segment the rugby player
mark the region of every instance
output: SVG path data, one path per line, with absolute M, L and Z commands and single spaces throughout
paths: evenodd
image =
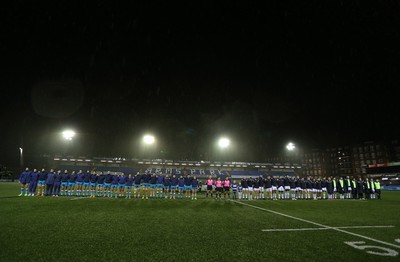
M 26 168 L 25 171 L 22 172 L 19 177 L 20 185 L 20 192 L 19 196 L 23 196 L 25 191 L 25 196 L 28 196 L 29 188 L 30 174 L 32 173 L 29 170 L 29 168 Z
M 199 184 L 199 182 L 196 176 L 195 175 L 191 181 L 192 185 L 191 183 L 192 196 L 192 200 L 197 200 L 197 192 Z
M 39 172 L 38 179 L 38 191 L 37 196 L 44 196 L 45 192 L 45 182 L 47 178 L 47 173 L 44 168 Z
M 61 191 L 60 195 L 62 196 L 66 196 L 67 195 L 67 191 L 69 178 L 70 174 L 69 176 L 68 170 L 64 170 L 64 172 L 61 176 Z

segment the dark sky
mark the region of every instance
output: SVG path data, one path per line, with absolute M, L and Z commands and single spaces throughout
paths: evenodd
M 267 156 L 280 154 L 286 142 L 293 141 L 301 148 L 337 146 L 371 140 L 388 140 L 399 137 L 400 38 L 400 5 L 398 1 L 267 1 L 263 5 L 252 1 L 215 1 L 174 5 L 167 1 L 157 3 L 150 1 L 124 6 L 113 1 L 99 1 L 95 4 L 84 1 L 78 5 L 69 1 L 31 2 L 13 1 L 1 11 L 2 95 L 1 115 L 2 119 L 0 161 L 12 166 L 18 159 L 18 150 L 23 136 L 23 146 L 27 155 L 58 152 L 94 156 L 143 156 L 137 142 L 144 132 L 151 132 L 157 136 L 158 144 L 153 154 L 161 157 L 198 159 L 219 157 L 212 145 L 221 134 L 229 136 L 234 144 L 226 159 L 237 160 L 261 161 Z M 59 139 L 59 132 L 66 127 L 74 128 L 80 135 L 68 146 Z

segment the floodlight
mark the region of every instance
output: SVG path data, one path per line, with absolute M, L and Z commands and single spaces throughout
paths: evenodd
M 154 136 L 150 135 L 146 135 L 143 137 L 143 141 L 144 143 L 149 145 L 154 144 L 155 140 Z
M 230 144 L 230 140 L 227 138 L 220 138 L 218 142 L 219 147 L 222 148 L 227 148 Z
M 289 142 L 286 147 L 288 149 L 286 150 L 293 151 L 295 148 L 295 144 L 291 142 Z
M 64 138 L 64 139 L 69 140 L 73 140 L 71 139 L 75 136 L 75 132 L 71 130 L 66 130 L 62 132 L 62 134 Z

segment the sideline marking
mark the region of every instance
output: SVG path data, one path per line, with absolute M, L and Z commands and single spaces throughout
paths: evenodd
M 337 227 L 327 228 L 323 227 L 319 228 L 301 228 L 283 229 L 262 229 L 261 231 L 267 232 L 271 232 L 290 231 L 307 231 L 320 230 L 324 230 L 338 229 L 343 229 L 362 228 L 392 228 L 396 226 L 388 225 L 390 226 L 355 226 Z
M 330 229 L 347 234 L 355 236 L 369 240 L 375 242 L 393 247 L 398 248 L 400 248 L 400 245 L 397 245 L 383 241 L 379 240 L 369 237 L 355 233 L 350 232 L 339 228 L 332 227 L 318 223 L 300 218 L 292 216 L 286 214 L 271 210 L 252 205 L 234 200 L 230 200 L 236 203 L 254 208 L 276 214 L 282 216 L 301 221 L 307 223 L 319 226 L 325 228 Z

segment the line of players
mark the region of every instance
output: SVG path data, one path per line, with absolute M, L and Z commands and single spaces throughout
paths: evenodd
M 237 187 L 238 194 L 238 199 L 252 200 L 253 199 L 289 199 L 293 200 L 302 199 L 311 199 L 315 200 L 322 199 L 374 199 L 376 198 L 381 199 L 381 188 L 380 181 L 366 178 L 366 180 L 347 177 L 327 178 L 314 178 L 310 177 L 306 178 L 292 177 L 273 177 L 269 176 L 265 178 L 261 176 L 253 180 L 251 177 L 247 179 L 243 178 L 238 186 L 234 183 L 232 188 Z M 211 182 L 210 179 L 206 182 L 208 186 Z
M 122 197 L 131 198 L 133 188 L 133 198 L 177 198 L 183 198 L 183 192 L 186 198 L 197 199 L 197 192 L 200 184 L 196 176 L 176 177 L 175 175 L 149 174 L 124 175 L 110 172 L 106 173 L 91 171 L 75 173 L 73 170 L 70 174 L 66 169 L 64 172 L 51 170 L 47 172 L 43 169 L 39 173 L 36 169 L 30 172 L 28 168 L 20 175 L 21 190 L 19 196 L 42 196 L 47 195 L 60 196 L 111 197 Z M 207 190 L 206 198 L 215 196 L 218 200 L 222 196 L 230 198 L 231 190 L 233 199 L 245 200 L 262 199 L 290 199 L 294 200 L 301 199 L 345 199 L 370 199 L 381 198 L 380 182 L 366 178 L 366 180 L 351 178 L 323 178 L 275 177 L 243 178 L 239 183 L 233 182 L 227 177 L 222 181 L 220 177 L 215 180 L 210 176 L 206 181 Z
M 88 171 L 85 173 L 80 170 L 77 174 L 73 170 L 70 174 L 67 169 L 62 173 L 60 169 L 56 172 L 52 169 L 47 173 L 43 168 L 39 173 L 35 168 L 32 172 L 28 168 L 18 177 L 21 185 L 19 196 L 79 196 L 94 198 L 97 197 L 119 197 L 132 198 L 132 190 L 133 192 L 133 197 L 146 199 L 153 198 L 171 198 L 169 199 L 183 198 L 183 193 L 185 193 L 185 198 L 197 200 L 197 193 L 199 186 L 199 181 L 196 176 L 177 177 L 176 175 L 150 174 L 139 174 L 126 176 L 122 173 L 118 174 L 109 172 L 105 173 L 93 171 Z

